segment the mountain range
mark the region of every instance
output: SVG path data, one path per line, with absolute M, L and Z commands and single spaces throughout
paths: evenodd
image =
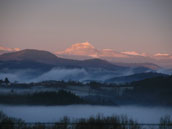
M 37 78 L 42 79 L 46 79 L 50 80 L 52 79 L 63 80 L 67 79 L 68 80 L 76 80 L 80 81 L 91 80 L 95 80 L 104 81 L 111 78 L 116 77 L 129 75 L 134 74 L 149 72 L 152 72 L 160 68 L 160 67 L 154 64 L 128 64 L 114 63 L 104 60 L 98 58 L 82 60 L 65 59 L 65 58 L 58 57 L 52 53 L 47 51 L 30 49 L 26 49 L 24 50 L 7 53 L 0 55 L 0 71 L 1 73 L 0 78 L 5 77 L 11 77 L 13 81 L 14 80 L 18 80 L 19 78 L 23 78 L 20 80 L 26 80 L 30 79 L 32 80 Z
M 84 42 L 80 43 L 77 43 L 68 48 L 63 51 L 56 51 L 51 53 L 53 53 L 57 56 L 62 58 L 76 60 L 81 60 L 92 59 L 96 58 L 108 61 L 114 64 L 126 65 L 130 65 L 130 67 L 133 63 L 134 67 L 136 64 L 140 66 L 141 65 L 148 66 L 152 67 L 152 64 L 156 64 L 157 66 L 153 65 L 154 69 L 155 68 L 158 66 L 159 66 L 167 68 L 172 68 L 172 54 L 164 53 L 156 53 L 152 55 L 147 54 L 145 53 L 141 53 L 134 51 L 127 51 L 119 52 L 112 49 L 98 49 L 88 42 Z M 9 48 L 1 46 L 0 47 L 0 55 L 11 52 L 16 52 L 20 50 L 19 48 Z
M 27 49 L 23 50 L 14 52 L 7 53 L 0 55 L 0 62 L 15 62 L 19 63 L 26 62 L 38 63 L 51 66 L 54 67 L 63 67 L 68 68 L 66 67 L 77 68 L 102 68 L 108 70 L 118 70 L 132 68 L 142 68 L 154 70 L 161 68 L 160 66 L 150 63 L 115 63 L 111 62 L 98 58 L 89 59 L 83 60 L 79 60 L 67 59 L 59 57 L 50 52 L 41 50 L 31 49 Z M 1 64 L 2 66 L 2 63 Z M 14 64 L 13 65 L 14 67 Z
M 57 56 L 70 59 L 75 59 L 79 60 L 88 59 L 97 58 L 109 61 L 115 63 L 127 63 L 133 64 L 146 63 L 156 64 L 160 66 L 165 67 L 172 68 L 172 54 L 162 53 L 157 53 L 153 55 L 149 55 L 145 53 L 141 53 L 133 51 L 118 52 L 112 49 L 98 49 L 94 47 L 91 43 L 87 42 L 82 42 L 84 43 L 77 43 L 68 48 L 63 51 L 58 51 L 54 52 Z
M 41 63 L 46 65 L 50 65 L 58 67 L 75 67 L 79 68 L 83 67 L 86 68 L 90 67 L 95 68 L 102 68 L 107 69 L 114 70 L 122 68 L 126 68 L 123 66 L 118 66 L 107 61 L 99 59 L 95 59 L 81 60 L 83 61 L 79 60 L 66 59 L 58 57 L 55 55 L 47 51 L 39 50 L 30 49 L 27 49 L 23 50 L 15 52 L 7 53 L 0 55 L 0 61 L 3 62 L 13 61 L 14 62 L 28 62 Z

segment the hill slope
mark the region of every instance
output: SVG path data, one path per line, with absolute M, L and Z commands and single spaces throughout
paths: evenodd
M 106 80 L 107 83 L 129 83 L 134 81 L 138 81 L 142 80 L 156 77 L 159 77 L 168 76 L 160 73 L 147 72 L 149 73 L 143 73 L 135 74 L 127 76 L 117 77 Z

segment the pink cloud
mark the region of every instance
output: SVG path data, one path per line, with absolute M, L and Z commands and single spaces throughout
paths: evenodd
M 163 57 L 171 56 L 169 54 L 165 53 L 158 53 L 153 56 L 159 57 L 157 56 L 165 56 Z
M 124 52 L 120 52 L 127 55 L 138 56 L 146 56 L 146 54 L 144 53 L 140 53 L 133 51 L 128 51 Z
M 0 51 L 6 51 L 10 52 L 15 51 L 19 51 L 21 49 L 19 48 L 8 48 L 0 46 Z

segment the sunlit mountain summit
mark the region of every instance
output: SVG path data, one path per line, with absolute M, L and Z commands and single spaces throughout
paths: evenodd
M 147 53 L 142 53 L 134 51 L 127 51 L 119 52 L 112 49 L 98 49 L 95 47 L 89 42 L 83 42 L 79 43 L 76 43 L 67 48 L 63 51 L 58 51 L 54 52 L 57 56 L 70 59 L 75 59 L 79 60 L 97 58 L 103 59 L 108 61 L 118 63 L 116 62 L 125 63 L 154 63 L 164 67 L 172 67 L 172 56 L 171 54 L 163 53 L 157 53 L 153 55 L 145 54 Z

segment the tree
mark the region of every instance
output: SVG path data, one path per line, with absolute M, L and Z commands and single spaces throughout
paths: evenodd
M 3 80 L 0 80 L 0 84 L 4 83 L 3 82 Z
M 5 83 L 8 84 L 9 84 L 10 81 L 9 81 L 7 77 L 5 79 Z

